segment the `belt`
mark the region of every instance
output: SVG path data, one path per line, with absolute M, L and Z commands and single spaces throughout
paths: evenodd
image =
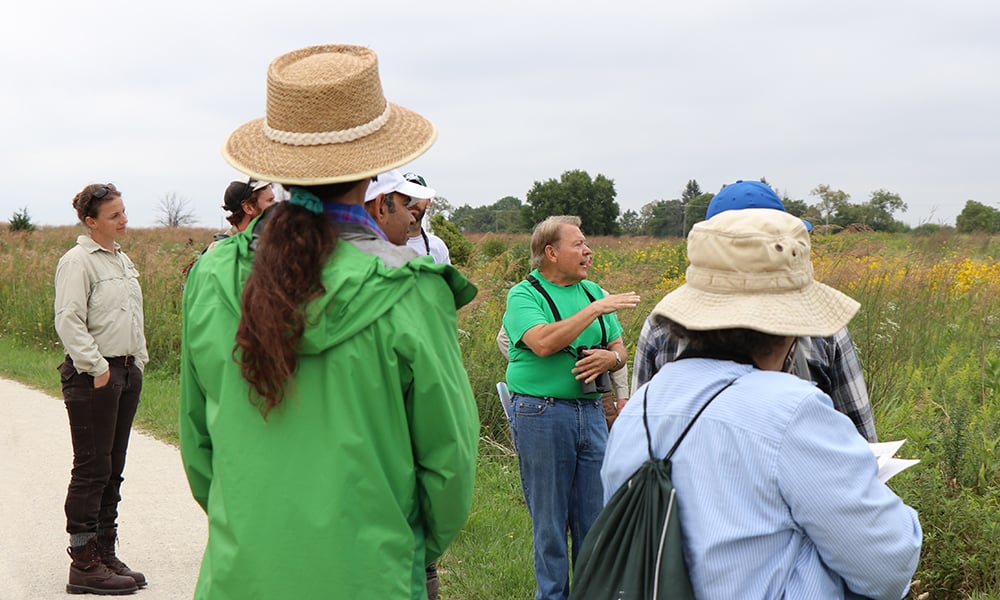
M 547 401 L 558 402 L 564 402 L 587 403 L 592 402 L 597 399 L 579 398 L 559 398 L 547 396 L 536 396 L 529 394 L 523 394 L 515 393 L 511 396 L 516 395 L 525 396 L 529 397 L 536 398 Z
M 110 366 L 126 367 L 135 364 L 135 357 L 131 355 L 125 355 L 127 356 L 108 357 L 104 357 Z

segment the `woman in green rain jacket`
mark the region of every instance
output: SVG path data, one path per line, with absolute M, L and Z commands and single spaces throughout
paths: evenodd
M 195 595 L 199 599 L 310 599 L 315 598 L 426 599 L 425 566 L 436 560 L 462 528 L 471 506 L 479 426 L 475 403 L 458 346 L 456 309 L 470 301 L 477 291 L 457 270 L 422 257 L 395 269 L 339 239 L 331 214 L 361 218 L 364 193 L 373 167 L 339 149 L 326 161 L 347 175 L 315 173 L 320 185 L 294 187 L 298 162 L 281 168 L 255 165 L 256 156 L 241 155 L 241 146 L 259 155 L 263 142 L 242 146 L 239 137 L 246 126 L 230 136 L 225 155 L 238 169 L 253 172 L 290 187 L 291 200 L 273 207 L 267 221 L 223 241 L 199 259 L 190 272 L 184 291 L 180 428 L 181 452 L 193 495 L 209 516 L 209 537 Z M 356 68 L 357 56 L 346 62 L 336 55 L 348 48 L 365 58 L 369 50 L 350 47 L 319 47 L 297 52 L 327 69 Z M 428 123 L 422 138 L 381 143 L 427 147 L 434 129 Z M 401 118 L 421 119 L 405 128 L 411 139 L 423 118 L 405 111 Z M 273 62 L 272 71 L 301 58 L 292 53 Z M 270 113 L 269 123 L 289 122 Z M 322 176 L 348 182 L 326 184 Z

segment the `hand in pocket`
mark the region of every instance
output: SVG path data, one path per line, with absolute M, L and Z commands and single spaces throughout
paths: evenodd
M 107 385 L 110 379 L 110 368 L 102 374 L 94 377 L 94 388 L 98 389 L 102 388 Z

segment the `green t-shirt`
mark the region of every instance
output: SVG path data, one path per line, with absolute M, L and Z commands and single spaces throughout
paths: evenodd
M 525 279 L 512 287 L 508 293 L 506 311 L 503 317 L 503 325 L 510 340 L 509 360 L 505 379 L 511 392 L 535 396 L 568 399 L 584 398 L 595 399 L 601 397 L 601 393 L 581 394 L 581 382 L 571 372 L 576 362 L 575 351 L 577 347 L 598 345 L 602 342 L 601 326 L 597 318 L 575 339 L 570 348 L 547 357 L 538 357 L 522 341 L 523 335 L 534 326 L 555 322 L 548 300 Z M 576 313 L 591 303 L 584 288 L 597 300 L 605 295 L 598 285 L 585 280 L 568 286 L 558 286 L 546 280 L 537 269 L 530 273 L 538 280 L 554 302 L 562 318 L 566 318 Z M 602 315 L 607 334 L 606 343 L 621 337 L 622 328 L 615 314 Z

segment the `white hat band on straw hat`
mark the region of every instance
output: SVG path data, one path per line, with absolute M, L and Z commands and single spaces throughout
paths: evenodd
M 270 127 L 264 118 L 263 129 L 266 136 L 273 141 L 285 144 L 305 146 L 341 143 L 353 141 L 371 134 L 381 128 L 388 120 L 391 109 L 387 102 L 385 111 L 375 119 L 367 123 L 345 130 L 322 132 L 294 132 L 281 130 Z

